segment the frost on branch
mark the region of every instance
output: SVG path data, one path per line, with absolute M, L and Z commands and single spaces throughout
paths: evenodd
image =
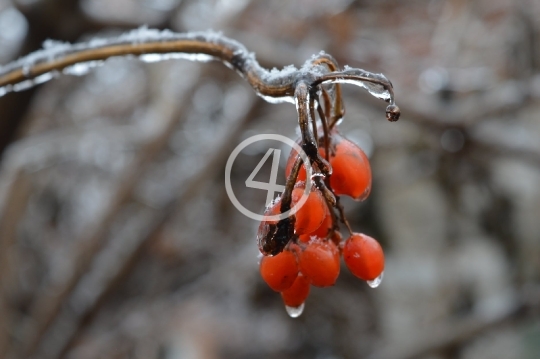
M 394 105 L 392 83 L 381 74 L 374 74 L 363 70 L 346 67 L 344 71 L 340 71 L 334 59 L 323 52 L 313 56 L 299 69 L 292 65 L 286 66 L 281 70 L 276 69 L 266 70 L 259 65 L 254 54 L 249 52 L 243 45 L 214 31 L 177 33 L 167 30 L 158 30 L 142 27 L 114 38 L 95 38 L 87 42 L 72 44 L 48 40 L 43 44 L 43 49 L 30 54 L 0 68 L 0 97 L 12 91 L 21 91 L 45 82 L 62 74 L 81 76 L 89 72 L 92 68 L 102 65 L 107 58 L 122 56 L 134 57 L 149 63 L 174 59 L 183 59 L 202 62 L 218 60 L 236 71 L 249 82 L 259 96 L 272 103 L 287 102 L 294 103 L 294 89 L 300 79 L 314 87 L 324 84 L 348 83 L 360 86 L 376 97 Z M 393 119 L 399 118 L 399 112 L 394 108 Z

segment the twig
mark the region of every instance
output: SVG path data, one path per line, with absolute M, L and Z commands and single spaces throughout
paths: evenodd
M 312 64 L 321 58 L 320 63 L 333 64 L 336 60 L 325 54 L 318 54 L 300 70 L 290 69 L 279 72 L 270 72 L 259 65 L 254 56 L 241 44 L 214 32 L 199 32 L 182 34 L 169 31 L 160 31 L 141 28 L 115 38 L 107 39 L 95 39 L 87 43 L 71 44 L 53 44 L 48 48 L 38 51 L 0 68 L 0 96 L 12 91 L 20 91 L 49 80 L 61 72 L 66 73 L 83 73 L 91 67 L 100 66 L 107 58 L 119 56 L 138 56 L 145 61 L 156 61 L 172 58 L 185 58 L 197 61 L 219 60 L 245 78 L 258 94 L 271 102 L 293 102 L 296 88 L 301 80 L 315 87 L 323 83 L 332 83 L 349 82 L 367 89 L 374 94 L 366 84 L 370 83 L 381 88 L 376 97 L 386 100 L 394 105 L 392 85 L 383 75 L 371 73 L 365 70 L 348 68 L 343 72 L 333 72 L 327 75 L 321 74 L 320 66 Z M 336 103 L 340 108 L 336 111 L 341 111 L 341 96 L 337 96 Z M 394 113 L 393 121 L 399 119 L 399 110 Z M 339 95 L 339 86 L 336 91 Z
M 401 114 L 395 105 L 392 84 L 382 74 L 373 74 L 364 70 L 347 68 L 343 71 L 338 71 L 337 62 L 327 54 L 320 54 L 306 63 L 302 69 L 290 68 L 276 72 L 270 72 L 260 66 L 253 55 L 240 43 L 213 32 L 206 32 L 182 34 L 142 28 L 112 39 L 95 39 L 89 42 L 72 45 L 53 43 L 47 48 L 0 68 L 0 96 L 12 91 L 20 91 L 49 80 L 60 73 L 73 74 L 85 73 L 89 68 L 101 65 L 107 58 L 119 56 L 137 56 L 144 61 L 156 61 L 172 58 L 185 58 L 197 61 L 219 60 L 245 78 L 258 94 L 271 102 L 296 102 L 299 122 L 302 133 L 302 148 L 323 174 L 329 175 L 329 163 L 319 155 L 315 111 L 315 99 L 323 84 L 336 84 L 331 128 L 342 116 L 343 110 L 339 83 L 346 82 L 365 88 L 373 95 L 390 103 L 386 110 L 387 118 L 392 121 L 397 120 Z M 77 250 L 75 266 L 71 277 L 57 288 L 47 288 L 31 311 L 35 324 L 26 332 L 28 338 L 24 352 L 26 357 L 33 353 L 67 297 L 82 276 L 105 241 L 107 230 L 121 206 L 129 199 L 146 163 L 158 152 L 176 121 L 171 120 L 163 133 L 144 147 L 132 165 L 124 174 L 115 195 L 103 215 L 97 229 Z M 322 71 L 320 65 L 325 65 L 329 68 Z
M 323 129 L 323 143 L 325 151 L 325 157 L 326 161 L 329 161 L 330 157 L 329 148 L 329 131 L 328 120 L 319 102 L 317 104 L 317 109 L 319 117 L 320 117 Z
M 310 159 L 312 161 L 316 163 L 319 169 L 323 174 L 328 175 L 329 173 L 329 164 L 320 155 L 318 151 L 318 140 L 314 137 L 312 132 L 310 132 L 309 123 L 314 120 L 311 116 L 313 104 L 313 100 L 308 86 L 305 82 L 301 82 L 296 86 L 295 98 L 300 129 L 302 136 L 302 148 Z

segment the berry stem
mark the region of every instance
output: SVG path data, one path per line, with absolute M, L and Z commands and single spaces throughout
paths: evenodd
M 353 232 L 351 227 L 348 221 L 345 216 L 344 209 L 343 205 L 340 202 L 340 197 L 338 196 L 336 196 L 336 208 L 338 209 L 340 217 L 341 222 L 346 226 L 350 236 L 352 236 L 354 232 Z
M 336 89 L 335 100 L 333 110 L 334 108 L 334 115 L 332 121 L 332 123 L 328 126 L 331 130 L 343 117 L 345 113 L 345 109 L 343 105 L 342 99 L 341 88 L 340 84 L 336 84 Z
M 326 95 L 325 100 L 325 107 L 327 111 L 326 118 L 331 118 L 330 108 L 334 108 L 334 113 L 330 125 L 330 129 L 342 118 L 345 112 L 342 100 L 341 91 L 341 86 L 338 82 L 335 86 L 335 92 L 334 103 L 332 107 L 330 97 L 327 92 L 323 89 L 324 94 Z M 319 57 L 312 62 L 313 65 L 324 64 L 328 67 L 330 71 L 335 72 L 339 71 L 339 67 L 336 60 L 328 54 L 320 54 Z
M 327 118 L 319 102 L 317 104 L 317 111 L 322 123 L 324 140 L 325 156 L 326 161 L 330 161 L 329 144 L 329 130 L 327 120 Z
M 327 187 L 325 183 L 320 176 L 314 177 L 315 186 L 321 191 L 321 192 L 327 203 L 332 206 L 336 206 L 336 197 L 332 191 Z
M 321 157 L 318 151 L 318 141 L 313 136 L 313 134 L 310 130 L 309 125 L 310 119 L 312 122 L 311 113 L 313 112 L 314 104 L 314 100 L 308 87 L 307 83 L 303 81 L 297 84 L 295 92 L 295 99 L 298 115 L 299 124 L 302 136 L 302 148 L 310 159 L 311 162 L 315 162 L 322 173 L 326 176 L 330 173 L 329 169 L 330 167 L 329 163 Z
M 281 201 L 281 205 L 280 209 L 281 213 L 288 211 L 292 207 L 290 207 L 292 199 L 292 192 L 302 164 L 302 160 L 299 154 L 296 158 L 290 174 L 287 179 L 284 192 L 282 194 Z
M 332 105 L 330 96 L 327 91 L 323 88 L 322 91 L 322 95 L 324 103 L 324 111 L 325 117 L 327 120 L 331 118 Z
M 317 144 L 317 146 L 319 145 L 318 141 L 319 137 L 318 136 L 318 132 L 315 114 L 314 110 L 314 106 L 311 103 L 316 101 L 310 97 L 310 115 L 312 127 L 313 135 L 316 140 Z
M 322 83 L 336 83 L 339 81 L 349 80 L 354 81 L 368 82 L 382 86 L 385 90 L 389 92 L 390 96 L 388 101 L 390 104 L 394 104 L 394 94 L 392 85 L 390 81 L 383 77 L 379 76 L 376 79 L 373 74 L 349 73 L 345 73 L 337 71 L 322 75 L 310 85 L 312 86 L 316 86 Z M 335 110 L 338 111 L 337 107 Z
M 330 231 L 327 235 L 327 239 L 333 236 L 333 232 L 339 232 L 339 222 L 333 207 L 332 208 L 328 202 L 326 203 L 328 204 L 330 211 L 330 213 L 332 217 L 332 223 L 333 223 L 332 227 L 332 231 Z
M 334 207 L 336 207 L 337 201 L 335 194 L 332 192 L 331 188 L 327 187 L 324 181 L 319 177 L 315 177 L 314 181 L 316 185 L 323 195 L 330 214 L 332 217 L 332 230 L 327 233 L 326 239 L 331 238 L 334 231 L 339 231 L 339 227 L 338 222 L 336 215 L 334 211 Z

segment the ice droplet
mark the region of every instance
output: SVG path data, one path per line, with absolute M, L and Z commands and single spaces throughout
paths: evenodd
M 341 72 L 342 76 L 333 77 L 333 78 L 322 82 L 323 84 L 328 83 L 345 83 L 355 85 L 366 89 L 372 96 L 390 103 L 394 105 L 393 93 L 389 90 L 392 86 L 389 80 L 382 74 L 376 74 L 360 69 L 356 69 L 345 66 L 343 71 Z
M 77 76 L 81 76 L 85 75 L 90 72 L 90 70 L 96 67 L 100 66 L 104 64 L 104 61 L 89 61 L 85 62 L 81 62 L 67 67 L 62 70 L 63 74 Z
M 342 124 L 343 120 L 343 117 L 342 117 L 340 118 L 339 118 L 335 124 L 336 126 L 340 126 L 338 125 Z
M 300 306 L 296 307 L 287 306 L 286 304 L 285 308 L 287 313 L 291 318 L 296 318 L 300 316 L 303 312 L 305 304 L 306 303 L 302 303 Z
M 31 65 L 29 64 L 24 64 L 22 68 L 22 72 L 25 77 L 28 77 L 30 75 Z
M 257 93 L 257 95 L 261 97 L 266 101 L 273 104 L 287 103 L 291 103 L 294 104 L 295 102 L 294 98 L 290 96 L 277 97 L 267 96 Z
M 353 200 L 358 201 L 362 201 L 366 200 L 369 196 L 371 191 L 371 186 L 372 185 L 368 186 L 362 194 L 355 198 L 353 198 Z
M 383 85 L 371 83 L 367 81 L 357 80 L 356 79 L 338 78 L 338 79 L 327 81 L 322 82 L 324 83 L 341 83 L 355 85 L 361 87 L 365 89 L 373 96 L 377 98 L 388 102 L 392 101 L 391 93 L 382 86 Z
M 183 59 L 198 62 L 209 62 L 216 59 L 214 57 L 206 54 L 201 54 L 193 53 L 195 54 L 181 53 L 168 53 L 164 54 L 152 53 L 144 54 L 139 56 L 140 60 L 147 63 L 151 63 L 169 60 L 178 59 Z
M 16 92 L 22 91 L 30 88 L 38 84 L 40 84 L 46 82 L 55 77 L 56 72 L 49 72 L 36 77 L 33 79 L 25 80 L 13 85 L 11 89 Z
M 382 282 L 384 275 L 384 270 L 378 277 L 372 280 L 366 282 L 372 288 L 377 288 Z

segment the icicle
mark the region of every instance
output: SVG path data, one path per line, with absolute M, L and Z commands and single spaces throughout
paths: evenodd
M 302 303 L 300 306 L 296 307 L 287 306 L 286 304 L 285 308 L 287 313 L 291 318 L 296 318 L 300 316 L 303 312 L 305 305 L 305 303 Z
M 384 272 L 382 272 L 378 277 L 370 281 L 367 281 L 367 284 L 372 288 L 377 288 L 382 282 L 384 276 Z

